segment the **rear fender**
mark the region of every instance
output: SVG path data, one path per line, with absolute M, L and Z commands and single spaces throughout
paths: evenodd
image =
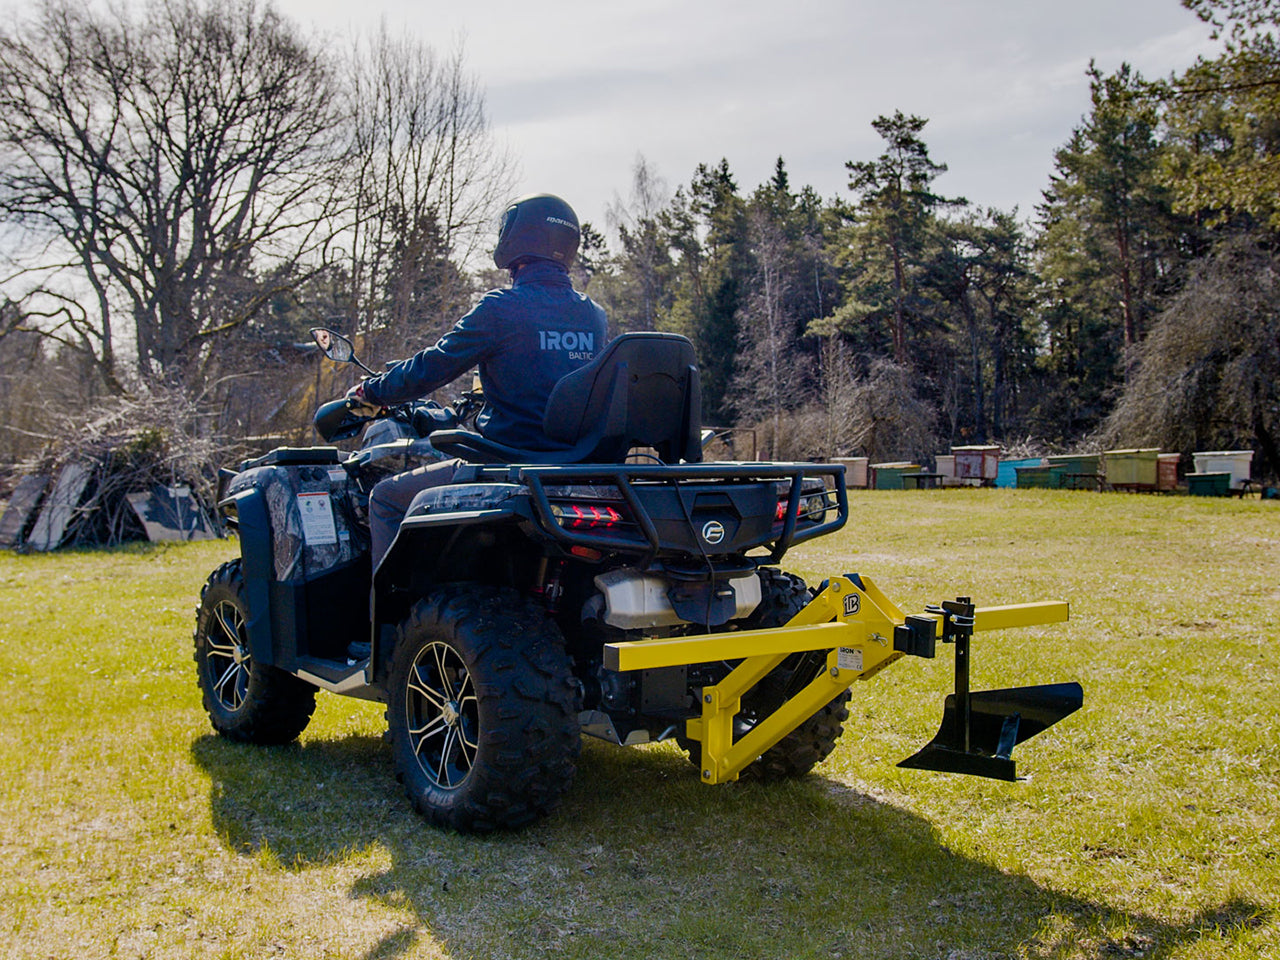
M 482 535 L 485 531 L 504 532 L 523 518 L 514 504 L 506 504 L 490 509 L 461 510 L 435 513 L 413 513 L 403 521 L 392 543 L 373 573 L 371 595 L 371 643 L 370 680 L 380 677 L 389 664 L 392 631 L 408 612 L 408 604 L 434 583 L 458 579 L 457 572 L 448 567 L 449 555 L 465 538 Z

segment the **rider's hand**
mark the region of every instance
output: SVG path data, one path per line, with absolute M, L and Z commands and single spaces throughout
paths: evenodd
M 381 406 L 366 399 L 364 392 L 364 382 L 362 381 L 348 390 L 346 397 L 348 407 L 353 413 L 363 416 L 375 416 L 382 410 Z

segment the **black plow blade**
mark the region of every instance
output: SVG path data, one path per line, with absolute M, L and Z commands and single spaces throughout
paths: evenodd
M 1029 739 L 1080 708 L 1084 699 L 1081 685 L 1073 682 L 947 695 L 941 727 L 932 741 L 915 754 L 899 763 L 899 767 L 967 774 L 1012 782 L 1017 779 L 1011 752 L 1016 745 Z

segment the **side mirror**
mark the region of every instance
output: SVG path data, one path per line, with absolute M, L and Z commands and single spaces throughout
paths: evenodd
M 325 356 L 330 360 L 336 362 L 355 362 L 354 344 L 346 337 L 334 331 L 324 328 L 311 328 L 310 333 L 312 338 Z

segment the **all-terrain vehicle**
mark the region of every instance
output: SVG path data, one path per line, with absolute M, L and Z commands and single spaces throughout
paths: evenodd
M 194 652 L 205 708 L 220 735 L 264 745 L 292 741 L 307 726 L 319 690 L 384 702 L 396 773 L 414 806 L 433 823 L 466 832 L 520 826 L 550 813 L 572 782 L 583 733 L 625 745 L 675 738 L 687 750 L 703 782 L 799 777 L 830 753 L 848 715 L 849 686 L 907 655 L 933 657 L 938 639 L 956 648 L 956 682 L 937 738 L 903 765 L 1015 780 L 1013 747 L 1079 707 L 1082 691 L 1075 683 L 971 693 L 968 688 L 969 641 L 976 630 L 1066 620 L 1065 602 L 977 609 L 964 597 L 909 618 L 857 573 L 832 577 L 814 589 L 777 566 L 791 547 L 841 529 L 850 507 L 840 464 L 702 462 L 699 379 L 690 342 L 672 334 L 622 335 L 556 386 L 545 411 L 544 431 L 564 447 L 553 453 L 506 448 L 458 426 L 478 398 L 464 396 L 461 411 L 420 404 L 390 409 L 371 421 L 339 399 L 319 408 L 316 427 L 329 443 L 365 432 L 359 451 L 346 455 L 334 446 L 278 449 L 220 474 L 220 511 L 238 532 L 242 557 L 216 569 L 201 592 Z M 444 455 L 465 460 L 451 484 L 420 493 L 377 569 L 370 564 L 366 505 L 376 480 Z M 330 330 L 312 332 L 329 359 L 357 362 L 351 342 Z

